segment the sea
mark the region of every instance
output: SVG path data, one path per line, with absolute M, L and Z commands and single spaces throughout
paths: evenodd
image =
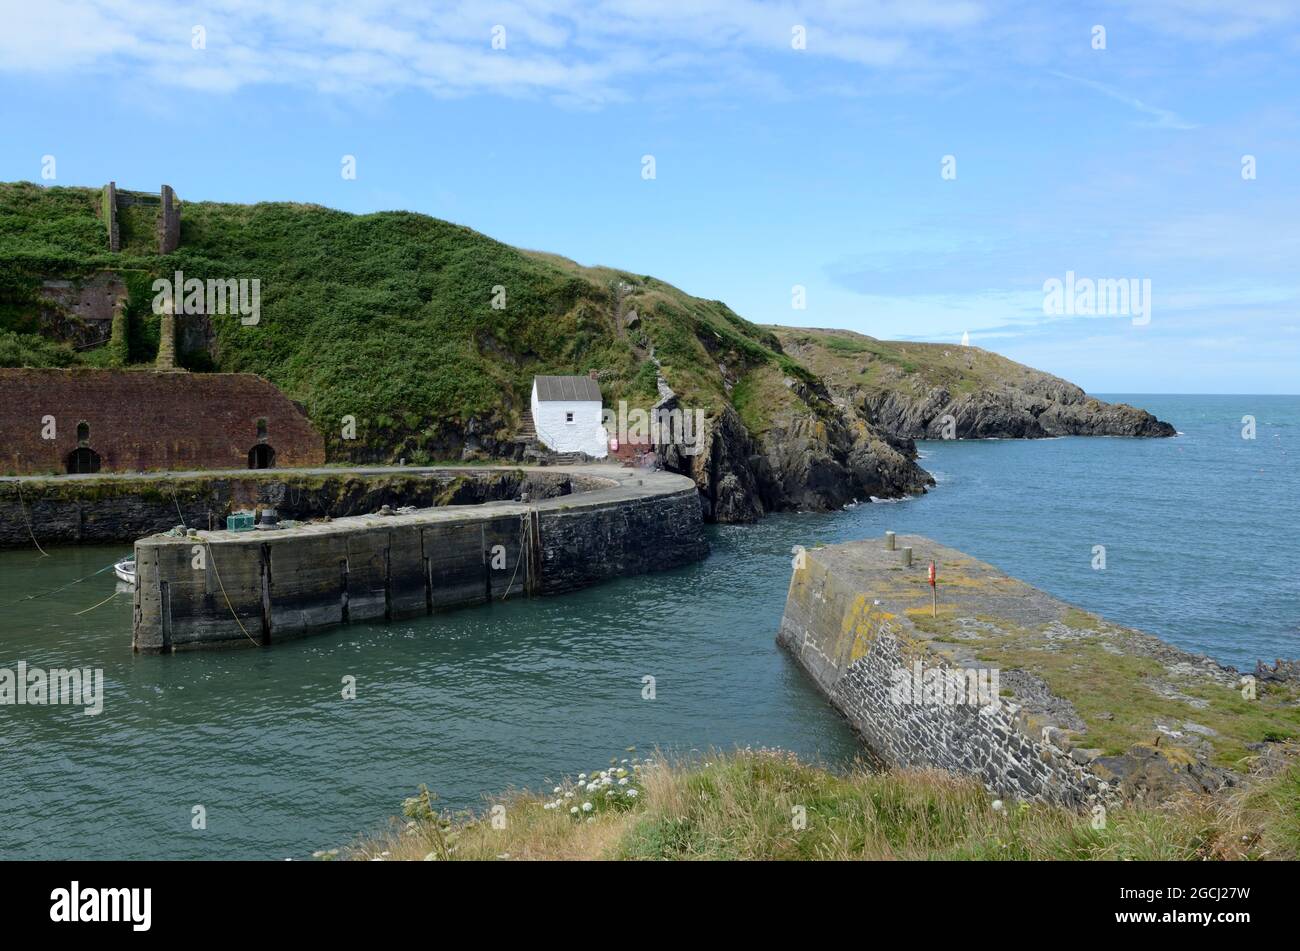
M 902 502 L 864 502 L 829 514 L 773 514 L 754 526 L 709 526 L 712 555 L 698 564 L 549 598 L 515 600 L 408 621 L 343 627 L 268 649 L 157 656 L 132 655 L 130 594 L 105 570 L 127 547 L 65 547 L 0 551 L 0 669 L 87 667 L 103 671 L 103 709 L 95 715 L 70 706 L 0 706 L 0 858 L 304 859 L 383 829 L 422 783 L 449 809 L 482 808 L 502 789 L 551 787 L 560 777 L 605 766 L 611 758 L 777 746 L 834 769 L 848 768 L 861 753 L 850 730 L 774 642 L 789 582 L 793 546 L 856 540 L 894 531 L 929 535 L 1079 606 L 1247 671 L 1260 659 L 1300 658 L 1300 396 L 1113 395 L 1174 424 L 1180 435 L 1172 439 L 1073 438 L 919 443 L 923 465 L 939 480 L 931 492 Z

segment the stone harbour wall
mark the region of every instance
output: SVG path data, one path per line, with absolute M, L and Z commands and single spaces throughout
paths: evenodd
M 995 794 L 1081 806 L 1098 790 L 1097 779 L 1034 735 L 1032 726 L 1017 705 L 963 690 L 977 680 L 931 649 L 853 577 L 837 573 L 836 559 L 851 555 L 843 545 L 805 552 L 793 575 L 778 638 L 859 734 L 873 757 L 888 766 L 933 768 L 975 775 Z M 924 688 L 915 691 L 917 664 L 922 674 L 935 670 L 929 682 L 945 687 L 950 680 L 961 689 L 927 695 Z M 915 562 L 909 570 L 893 563 L 888 570 L 925 572 L 926 567 Z M 990 703 L 955 702 L 956 698 L 989 699 Z M 983 682 L 991 683 L 991 671 Z
M 548 467 L 544 477 L 571 479 L 580 490 L 535 501 L 450 505 L 403 514 L 355 516 L 276 530 L 247 532 L 195 531 L 192 536 L 156 535 L 136 542 L 137 581 L 134 606 L 133 647 L 144 653 L 233 646 L 266 646 L 339 624 L 402 619 L 513 596 L 560 593 L 621 576 L 676 567 L 706 557 L 708 550 L 693 482 L 678 475 L 600 467 Z
M 551 498 L 598 487 L 597 481 L 555 470 L 408 467 L 401 469 L 375 467 L 343 470 L 249 470 L 208 474 L 132 476 L 120 475 L 66 476 L 37 479 L 0 478 L 0 548 L 30 547 L 34 537 L 39 544 L 132 543 L 138 538 L 182 525 L 206 530 L 224 527 L 226 516 L 237 510 L 274 508 L 282 519 L 336 518 L 377 511 L 380 507 L 462 505 L 515 499 L 526 493 L 531 499 Z
M 1262 668 L 1250 676 L 1064 602 L 964 553 L 916 535 L 881 538 L 798 551 L 777 639 L 859 734 L 870 754 L 886 766 L 935 768 L 976 777 L 995 795 L 1096 809 L 1132 799 L 1162 800 L 1183 792 L 1211 793 L 1237 784 L 1286 737 L 1293 735 L 1300 683 Z M 937 598 L 927 581 L 930 562 L 936 565 Z

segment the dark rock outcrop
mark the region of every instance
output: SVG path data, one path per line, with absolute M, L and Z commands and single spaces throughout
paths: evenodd
M 878 424 L 895 434 L 916 439 L 1041 438 L 1070 435 L 1148 437 L 1175 436 L 1174 427 L 1149 413 L 1126 404 L 1109 404 L 1086 395 L 1080 388 L 1058 380 L 1059 386 L 1046 386 L 1034 389 L 1008 386 L 954 396 L 944 387 L 936 387 L 919 396 L 900 390 L 874 393 L 864 398 L 864 405 Z
M 725 406 L 721 413 L 707 421 L 701 452 L 688 456 L 678 446 L 668 447 L 663 456 L 666 467 L 691 476 L 699 487 L 706 520 L 719 522 L 750 522 L 773 510 L 825 511 L 872 498 L 896 498 L 923 491 L 935 481 L 916 462 L 916 449 L 911 440 L 894 440 L 859 416 L 830 402 L 823 394 L 805 392 L 809 413 L 793 416 L 756 437 L 751 435 L 732 406 Z

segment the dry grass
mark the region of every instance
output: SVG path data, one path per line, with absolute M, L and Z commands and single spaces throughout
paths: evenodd
M 906 771 L 835 773 L 800 762 L 785 751 L 745 750 L 682 765 L 655 758 L 630 777 L 638 798 L 603 799 L 567 782 L 561 790 L 578 792 L 574 799 L 516 791 L 492 802 L 482 814 L 436 815 L 421 799 L 407 800 L 407 823 L 395 822 L 390 833 L 361 843 L 343 853 L 351 859 L 556 860 L 643 859 L 779 860 L 928 859 L 1024 860 L 1113 860 L 1294 859 L 1300 856 L 1300 766 L 1295 763 L 1230 795 L 1189 797 L 1158 807 L 1112 808 L 1102 828 L 1094 828 L 1090 816 L 1041 805 L 995 803 L 978 783 L 940 772 Z M 590 813 L 567 811 L 585 800 L 594 803 Z M 503 807 L 494 826 L 492 807 Z M 562 807 L 545 808 L 558 799 Z

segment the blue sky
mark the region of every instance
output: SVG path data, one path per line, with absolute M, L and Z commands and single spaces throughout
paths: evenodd
M 883 338 L 970 342 L 1068 378 L 1095 392 L 1300 392 L 1300 2 L 1285 0 L 1142 0 L 1095 3 L 905 0 L 794 3 L 555 0 L 407 5 L 376 0 L 285 3 L 20 2 L 0 2 L 0 179 L 42 181 L 43 156 L 55 156 L 55 185 L 174 186 L 184 200 L 304 200 L 358 212 L 402 208 L 448 218 L 510 243 L 657 276 L 760 322 L 848 328 Z M 1150 280 L 1152 313 L 1144 326 L 1123 315 L 1045 315 L 1043 283 L 1071 271 L 1081 278 Z M 343 155 L 356 156 L 356 180 L 341 177 Z M 793 286 L 806 287 L 806 310 L 792 307 Z M 642 156 L 655 156 L 655 179 L 644 179 Z M 945 155 L 955 157 L 956 178 L 941 175 Z M 1256 178 L 1242 178 L 1245 155 L 1254 156 Z M 493 49 L 493 27 L 504 27 L 505 49 Z

